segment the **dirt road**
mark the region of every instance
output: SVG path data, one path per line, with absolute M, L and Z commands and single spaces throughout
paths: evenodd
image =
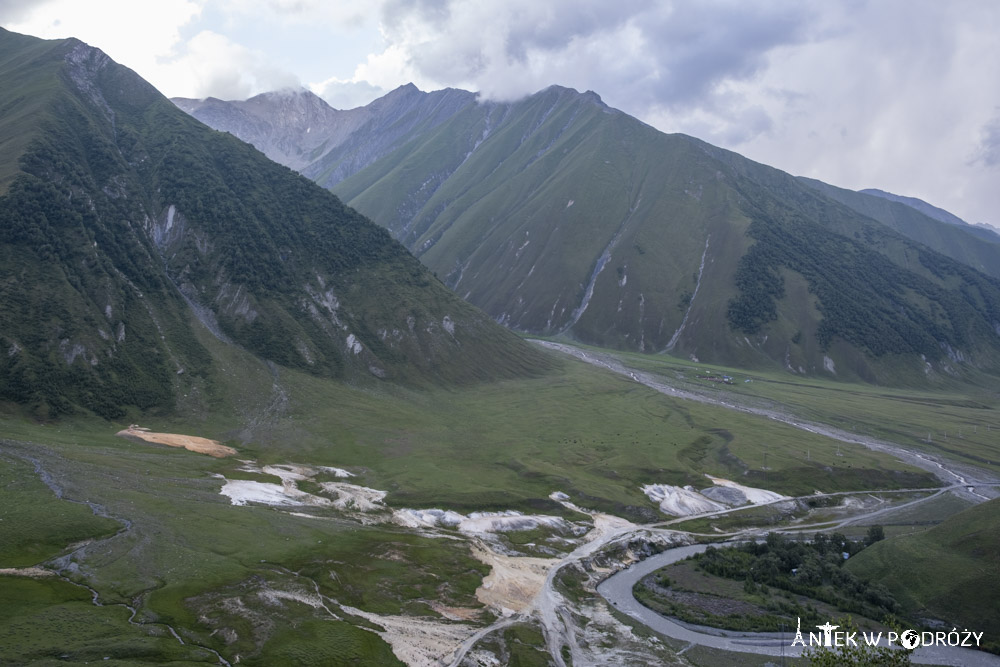
M 895 444 L 851 433 L 822 424 L 807 422 L 774 410 L 748 405 L 670 385 L 662 378 L 627 367 L 610 355 L 583 350 L 567 345 L 545 341 L 532 341 L 538 344 L 624 376 L 667 395 L 758 415 L 810 432 L 889 454 L 909 464 L 933 473 L 944 485 L 940 489 L 912 489 L 908 491 L 935 491 L 931 495 L 889 508 L 877 508 L 842 520 L 833 525 L 825 523 L 821 529 L 830 530 L 921 503 L 949 492 L 978 503 L 1000 495 L 1000 480 L 988 472 L 939 460 L 926 454 L 911 452 Z M 615 574 L 599 584 L 598 591 L 611 605 L 658 632 L 683 641 L 725 650 L 773 655 L 800 655 L 791 648 L 792 634 L 786 639 L 763 633 L 729 633 L 709 628 L 693 629 L 674 622 L 641 605 L 632 595 L 632 588 L 639 579 L 652 571 L 704 549 L 703 545 L 677 547 L 647 559 Z M 594 552 L 615 539 L 619 539 L 630 533 L 626 528 L 590 540 L 551 569 L 545 588 L 539 594 L 536 608 L 544 629 L 551 657 L 560 666 L 565 665 L 557 649 L 564 643 L 572 648 L 573 665 L 580 662 L 571 624 L 562 623 L 557 606 L 561 597 L 551 587 L 552 580 L 562 566 L 569 563 L 579 551 Z M 913 662 L 920 664 L 967 665 L 975 667 L 999 667 L 1000 658 L 978 651 L 948 647 L 923 647 L 913 654 Z M 656 532 L 671 524 L 692 518 L 680 518 L 646 526 L 634 526 L 632 532 L 639 530 Z M 741 508 L 732 508 L 701 516 L 720 516 Z M 751 535 L 753 531 L 742 531 L 743 536 Z

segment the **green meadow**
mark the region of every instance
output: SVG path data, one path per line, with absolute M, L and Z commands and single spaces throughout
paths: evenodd
M 66 555 L 76 563 L 69 580 L 94 588 L 103 604 L 129 604 L 137 610 L 132 623 L 124 606 L 92 606 L 89 591 L 62 579 L 1 578 L 0 589 L 7 610 L 0 631 L 13 638 L 29 621 L 40 628 L 62 619 L 71 632 L 30 634 L 31 639 L 0 643 L 0 660 L 16 663 L 56 656 L 70 664 L 94 660 L 103 631 L 122 638 L 122 651 L 163 663 L 217 661 L 211 649 L 242 664 L 299 664 L 298 643 L 317 637 L 344 647 L 321 665 L 392 658 L 387 644 L 357 618 L 336 620 L 315 605 L 270 596 L 269 590 L 300 591 L 373 613 L 440 617 L 425 601 L 433 599 L 491 617 L 473 595 L 489 568 L 472 557 L 467 541 L 426 537 L 388 524 L 368 525 L 330 515 L 298 516 L 264 506 L 235 507 L 220 492 L 221 478 L 277 482 L 275 476 L 244 472 L 240 460 L 344 467 L 357 475 L 350 482 L 388 491 L 388 506 L 469 511 L 510 509 L 585 519 L 548 498 L 561 490 L 577 504 L 649 523 L 666 519 L 640 489 L 651 483 L 707 485 L 706 473 L 789 494 L 937 486 L 933 476 L 883 455 L 748 413 L 672 398 L 619 375 L 553 354 L 551 370 L 536 377 L 447 389 L 409 389 L 372 382 L 351 387 L 282 368 L 276 381 L 269 368 L 236 349 L 218 347 L 219 368 L 234 389 L 208 409 L 192 401 L 179 407 L 183 415 L 128 415 L 149 429 L 214 438 L 239 449 L 236 458 L 216 459 L 184 450 L 123 439 L 113 434 L 128 425 L 80 415 L 53 423 L 36 423 L 5 406 L 0 451 L 4 540 L 0 548 L 0 567 L 27 567 Z M 914 400 L 933 401 L 935 394 L 806 381 L 796 387 L 756 373 L 752 383 L 707 389 L 811 411 L 809 419 L 820 419 L 833 395 L 844 405 L 877 401 L 862 415 L 901 406 L 892 428 L 919 411 Z M 956 392 L 935 404 L 949 418 L 995 413 Z M 693 383 L 689 361 L 642 357 L 648 368 Z M 168 624 L 186 641 L 183 645 L 170 636 Z M 238 610 L 226 601 L 237 597 L 246 607 Z M 62 497 L 40 479 L 36 465 Z M 521 645 L 519 638 L 503 637 L 509 646 Z
M 614 355 L 626 366 L 661 376 L 670 384 L 710 395 L 735 404 L 775 411 L 805 421 L 816 422 L 856 434 L 884 440 L 946 459 L 1000 472 L 1000 456 L 995 445 L 1000 438 L 1000 404 L 993 376 L 937 377 L 934 385 L 901 383 L 897 386 L 883 386 L 812 376 L 807 377 L 781 371 L 752 370 L 698 363 L 666 355 L 642 355 L 615 351 Z M 732 377 L 732 385 L 699 379 L 698 376 L 724 376 Z

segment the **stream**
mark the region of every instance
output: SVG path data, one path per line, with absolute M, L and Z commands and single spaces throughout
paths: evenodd
M 484 636 L 530 618 L 540 624 L 551 660 L 560 667 L 570 662 L 562 656 L 567 649 L 573 665 L 592 664 L 593 647 L 582 640 L 583 628 L 575 617 L 576 608 L 557 591 L 554 583 L 561 568 L 590 559 L 598 551 L 618 541 L 634 539 L 656 539 L 670 548 L 609 576 L 597 586 L 597 591 L 610 606 L 661 634 L 687 643 L 732 651 L 791 657 L 801 655 L 802 646 L 791 646 L 795 630 L 784 633 L 739 633 L 682 624 L 660 615 L 639 603 L 631 593 L 636 582 L 648 573 L 704 550 L 706 545 L 675 546 L 690 540 L 692 536 L 667 529 L 670 520 L 649 525 L 635 525 L 621 518 L 598 513 L 561 501 L 567 507 L 591 516 L 595 525 L 578 546 L 552 563 L 537 594 L 518 612 L 505 614 L 486 627 L 469 627 L 467 636 L 457 639 L 438 661 L 458 666 Z M 959 493 L 978 503 L 997 493 L 998 481 L 988 473 L 964 467 L 957 471 L 951 463 L 905 450 L 896 445 L 817 424 L 800 421 L 789 415 L 760 407 L 735 404 L 713 396 L 667 385 L 664 379 L 626 367 L 615 358 L 557 343 L 534 341 L 538 344 L 619 374 L 669 396 L 706 403 L 763 416 L 811 432 L 882 451 L 935 474 L 943 484 L 933 495 L 905 503 L 910 506 L 946 492 Z M 122 528 L 114 535 L 79 546 L 70 553 L 49 561 L 44 566 L 67 582 L 90 591 L 94 606 L 105 606 L 97 590 L 63 575 L 75 573 L 77 560 L 86 556 L 87 549 L 129 534 L 133 527 L 130 520 L 108 514 L 103 507 L 90 502 L 69 499 L 51 474 L 33 453 L 44 447 L 0 439 L 3 450 L 32 464 L 37 475 L 59 498 L 87 505 L 94 513 L 121 522 Z M 913 653 L 913 662 L 978 667 L 1000 667 L 1000 657 L 967 649 L 948 647 L 924 647 Z M 326 604 L 337 602 L 322 595 L 315 581 L 310 580 L 319 606 L 332 618 L 338 618 Z M 272 406 L 280 410 L 287 399 L 275 378 Z M 126 603 L 110 603 L 106 606 L 122 606 L 130 611 L 129 624 L 139 626 L 148 624 L 136 620 L 137 608 Z M 206 646 L 191 644 L 214 655 L 218 664 L 232 667 L 217 651 Z M 176 630 L 166 623 L 155 623 L 166 628 L 179 643 L 185 643 Z M 899 505 L 862 514 L 867 517 L 903 507 Z M 718 515 L 743 509 L 735 508 L 714 513 Z M 842 523 L 857 521 L 859 516 L 851 516 Z
M 943 483 L 934 495 L 907 503 L 913 505 L 948 491 L 978 503 L 997 495 L 998 480 L 990 473 L 963 466 L 960 474 L 950 464 L 927 455 L 911 452 L 891 443 L 861 436 L 820 424 L 800 421 L 792 416 L 768 409 L 736 404 L 718 398 L 667 385 L 661 378 L 629 368 L 613 357 L 579 349 L 569 345 L 535 340 L 536 344 L 568 355 L 626 377 L 667 395 L 759 415 L 804 430 L 890 454 L 910 464 L 931 472 Z M 597 591 L 610 605 L 661 634 L 686 642 L 725 650 L 791 657 L 801 655 L 802 646 L 791 647 L 795 634 L 790 632 L 784 637 L 770 633 L 736 633 L 711 628 L 685 625 L 664 617 L 639 603 L 632 594 L 632 588 L 642 577 L 660 568 L 704 550 L 707 545 L 688 545 L 673 548 L 634 564 L 612 575 L 598 585 Z M 920 647 L 911 656 L 913 663 L 984 667 L 1000 667 L 1000 657 L 979 651 L 956 647 L 935 647 Z M 624 533 L 602 536 L 587 543 L 587 552 L 592 552 Z M 559 595 L 550 589 L 551 576 L 539 598 Z M 553 575 L 572 558 L 567 557 L 551 571 Z M 878 514 L 899 508 L 899 506 L 864 514 Z M 840 523 L 845 524 L 857 521 L 860 517 L 852 517 Z M 553 624 L 543 623 L 548 636 Z M 553 652 L 552 657 L 561 665 L 560 656 Z M 994 495 L 988 496 L 978 491 L 987 489 Z M 550 649 L 556 642 L 547 636 Z M 724 514 L 731 510 L 715 513 Z
M 21 450 L 28 446 L 38 450 L 40 445 L 3 439 L 0 444 L 9 454 L 30 463 L 41 481 L 61 500 L 87 506 L 95 515 L 114 520 L 122 524 L 122 528 L 112 535 L 96 540 L 88 540 L 72 551 L 39 564 L 37 567 L 51 572 L 62 581 L 88 591 L 93 605 L 99 607 L 123 607 L 130 612 L 128 623 L 133 626 L 158 625 L 164 627 L 181 644 L 199 648 L 214 655 L 218 663 L 227 667 L 233 667 L 217 650 L 203 645 L 186 643 L 172 626 L 166 623 L 135 621 L 139 609 L 125 602 L 109 603 L 100 602 L 100 592 L 85 583 L 69 578 L 65 573 L 78 572 L 78 567 L 73 561 L 75 557 L 84 557 L 89 548 L 126 536 L 133 528 L 133 521 L 110 514 L 102 505 L 84 500 L 76 500 L 65 496 L 65 490 L 55 481 L 55 477 L 45 469 L 41 461 L 36 457 Z

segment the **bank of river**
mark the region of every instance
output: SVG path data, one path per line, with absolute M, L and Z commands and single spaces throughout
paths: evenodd
M 794 630 L 784 633 L 759 633 L 737 632 L 683 624 L 657 613 L 641 604 L 632 593 L 633 586 L 645 576 L 661 568 L 705 550 L 707 545 L 701 544 L 673 548 L 651 557 L 613 575 L 598 585 L 597 591 L 614 608 L 661 634 L 685 642 L 730 651 L 789 657 L 802 656 L 803 646 L 791 646 L 794 639 Z M 1000 656 L 963 648 L 962 647 L 920 647 L 911 656 L 912 663 L 972 667 L 1000 667 Z M 803 628 L 806 638 L 810 630 L 816 632 L 816 628 Z

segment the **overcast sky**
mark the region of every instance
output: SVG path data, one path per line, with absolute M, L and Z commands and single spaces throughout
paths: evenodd
M 0 0 L 0 26 L 45 38 L 76 36 L 133 69 L 169 96 L 241 98 L 276 88 L 307 87 L 338 108 L 357 107 L 404 83 L 413 82 L 424 91 L 457 86 L 493 99 L 512 100 L 554 84 L 598 92 L 606 102 L 667 132 L 687 133 L 792 173 L 853 189 L 873 187 L 924 199 L 971 222 L 1000 223 L 1000 8 L 998 0 L 517 0 L 185 0 Z

